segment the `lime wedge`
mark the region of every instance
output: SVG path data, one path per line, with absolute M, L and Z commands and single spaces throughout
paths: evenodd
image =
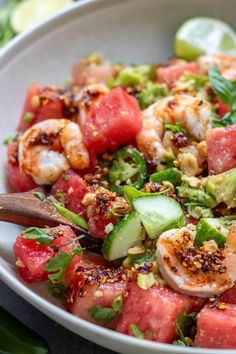
M 194 60 L 201 55 L 206 54 L 220 54 L 228 56 L 236 56 L 236 34 L 232 28 L 228 25 L 222 21 L 211 18 L 205 17 L 197 17 L 188 20 L 184 22 L 178 30 L 175 37 L 175 52 L 177 56 L 187 60 Z
M 18 3 L 12 13 L 10 21 L 13 29 L 16 33 L 20 33 L 24 31 L 43 20 L 57 11 L 73 3 L 73 0 L 24 0 Z

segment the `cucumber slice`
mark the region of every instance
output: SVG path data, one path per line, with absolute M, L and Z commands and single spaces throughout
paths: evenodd
M 226 241 L 226 237 L 228 232 L 228 228 L 227 227 L 221 219 L 217 218 L 202 218 L 198 224 L 196 233 L 195 242 L 197 246 L 202 246 L 203 242 L 213 240 L 217 243 L 219 247 L 223 247 Z
M 175 186 L 177 186 L 181 184 L 181 180 L 182 174 L 177 168 L 168 168 L 168 169 L 158 172 L 152 174 L 150 177 L 151 182 L 163 183 L 164 181 L 168 181 L 171 183 Z
M 179 203 L 173 199 L 164 195 L 158 195 L 154 196 L 150 196 L 140 197 L 132 201 L 135 209 L 139 214 L 142 222 L 150 238 L 153 239 L 157 238 L 161 233 L 167 230 L 174 228 L 178 228 L 184 225 L 185 220 L 183 211 Z
M 141 244 L 142 227 L 140 218 L 137 212 L 134 211 L 130 214 L 125 216 L 123 219 L 116 224 L 112 232 L 108 235 L 103 244 L 102 251 L 105 258 L 109 260 L 115 260 L 124 257 L 128 255 L 128 250 L 133 247 Z

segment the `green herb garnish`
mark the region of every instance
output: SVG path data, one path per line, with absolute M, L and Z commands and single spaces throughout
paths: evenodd
M 55 272 L 57 273 L 51 274 L 49 274 L 48 277 L 52 282 L 60 282 L 67 268 L 75 255 L 79 255 L 83 250 L 82 248 L 78 247 L 74 248 L 74 252 L 70 254 L 66 252 L 62 251 L 57 253 L 55 257 L 51 258 L 49 262 L 45 265 L 44 269 L 48 272 Z
M 135 337 L 140 339 L 144 339 L 144 335 L 135 323 L 132 323 L 130 326 L 132 332 Z
M 175 125 L 168 123 L 165 124 L 165 129 L 168 130 L 172 131 L 174 133 L 181 133 L 186 134 L 186 130 L 185 130 L 182 128 L 180 123 L 178 121 Z
M 142 90 L 137 94 L 137 98 L 139 102 L 140 107 L 142 110 L 146 108 L 157 101 L 157 100 L 162 98 L 168 96 L 168 91 L 164 85 L 156 83 L 151 82 L 153 81 L 148 81 L 145 88 Z
M 9 143 L 14 142 L 18 140 L 19 134 L 20 133 L 16 133 L 14 136 L 10 136 L 3 140 L 3 144 L 6 145 L 11 144 Z
M 39 244 L 48 245 L 52 243 L 54 239 L 53 238 L 52 236 L 49 236 L 48 231 L 49 233 L 50 229 L 46 229 L 34 227 L 31 227 L 23 231 L 23 237 L 29 239 L 35 239 L 37 244 Z
M 31 112 L 27 112 L 23 118 L 23 122 L 26 123 L 31 123 L 34 118 L 34 114 Z
M 110 308 L 111 307 L 95 306 L 91 307 L 88 311 L 91 316 L 96 322 L 101 323 L 105 325 L 109 324 L 115 317 L 117 313 L 118 314 L 121 313 L 123 303 L 123 299 L 122 295 L 117 295 L 112 302 L 112 307 Z
M 215 93 L 220 99 L 220 100 L 228 105 L 229 105 L 231 111 L 227 113 L 226 114 L 222 119 L 217 119 L 213 120 L 213 126 L 214 128 L 219 127 L 223 127 L 236 124 L 236 80 L 228 80 L 221 75 L 220 71 L 216 68 L 210 68 L 209 71 L 209 80 L 211 84 L 212 88 Z
M 185 345 L 189 345 L 188 344 L 185 338 L 185 337 L 189 337 L 189 338 L 193 339 L 196 333 L 196 319 L 197 313 L 195 312 L 193 312 L 189 314 L 187 314 L 185 309 L 183 309 L 179 315 L 176 320 L 175 327 L 176 333 L 179 337 L 180 341 L 182 341 Z

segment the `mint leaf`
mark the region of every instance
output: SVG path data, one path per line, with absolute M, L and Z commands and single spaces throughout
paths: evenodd
M 135 337 L 140 339 L 144 339 L 144 335 L 141 331 L 136 324 L 132 323 L 130 326 L 132 332 Z
M 236 112 L 229 112 L 225 114 L 223 118 L 219 119 L 217 119 L 213 120 L 213 128 L 222 127 L 229 126 L 227 125 L 232 125 L 236 124 Z
M 209 80 L 212 88 L 215 93 L 221 100 L 223 102 L 227 104 L 228 104 L 232 109 L 235 104 L 236 94 L 236 85 L 235 81 L 231 81 L 226 79 L 222 76 L 220 72 L 217 68 L 214 67 L 209 69 Z
M 100 306 L 94 306 L 88 309 L 89 313 L 94 320 L 99 323 L 106 325 L 108 324 L 115 318 L 116 312 L 113 308 L 109 308 Z
M 179 338 L 185 345 L 189 345 L 188 344 L 186 341 L 185 337 L 189 337 L 189 338 L 193 339 L 196 333 L 196 319 L 197 313 L 193 312 L 187 315 L 186 311 L 184 308 L 179 315 L 176 320 L 175 327 L 176 333 L 179 337 Z
M 186 134 L 186 131 L 182 128 L 180 123 L 178 121 L 175 125 L 168 123 L 165 124 L 165 129 L 168 130 L 172 131 L 174 133 L 181 133 Z
M 35 239 L 37 244 L 39 244 L 48 245 L 52 243 L 54 239 L 50 236 L 48 234 L 49 229 L 39 228 L 33 227 L 31 227 L 23 231 L 23 237 L 29 239 Z

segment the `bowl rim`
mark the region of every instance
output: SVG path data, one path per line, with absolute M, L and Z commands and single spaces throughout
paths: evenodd
M 136 338 L 105 328 L 77 317 L 45 299 L 25 285 L 24 281 L 22 281 L 9 272 L 5 267 L 8 263 L 4 258 L 0 256 L 0 279 L 19 295 L 32 305 L 49 317 L 64 326 L 68 328 L 63 322 L 65 321 L 82 328 L 88 333 L 81 335 L 91 341 L 89 333 L 98 334 L 98 339 L 96 343 L 106 347 L 104 340 L 109 339 L 121 346 L 121 341 L 123 348 L 125 344 L 128 349 L 138 347 L 144 351 L 150 349 L 153 351 L 156 350 L 163 354 L 215 354 L 235 354 L 235 350 L 208 349 L 206 348 L 180 347 Z M 80 0 L 80 2 L 73 4 L 66 8 L 59 11 L 42 22 L 36 25 L 24 33 L 20 34 L 11 40 L 0 52 L 0 72 L 20 53 L 41 38 L 45 34 L 51 33 L 75 18 L 82 18 L 85 16 L 108 7 L 112 7 L 117 4 L 117 0 Z M 133 1 L 137 0 L 119 0 L 119 4 Z

